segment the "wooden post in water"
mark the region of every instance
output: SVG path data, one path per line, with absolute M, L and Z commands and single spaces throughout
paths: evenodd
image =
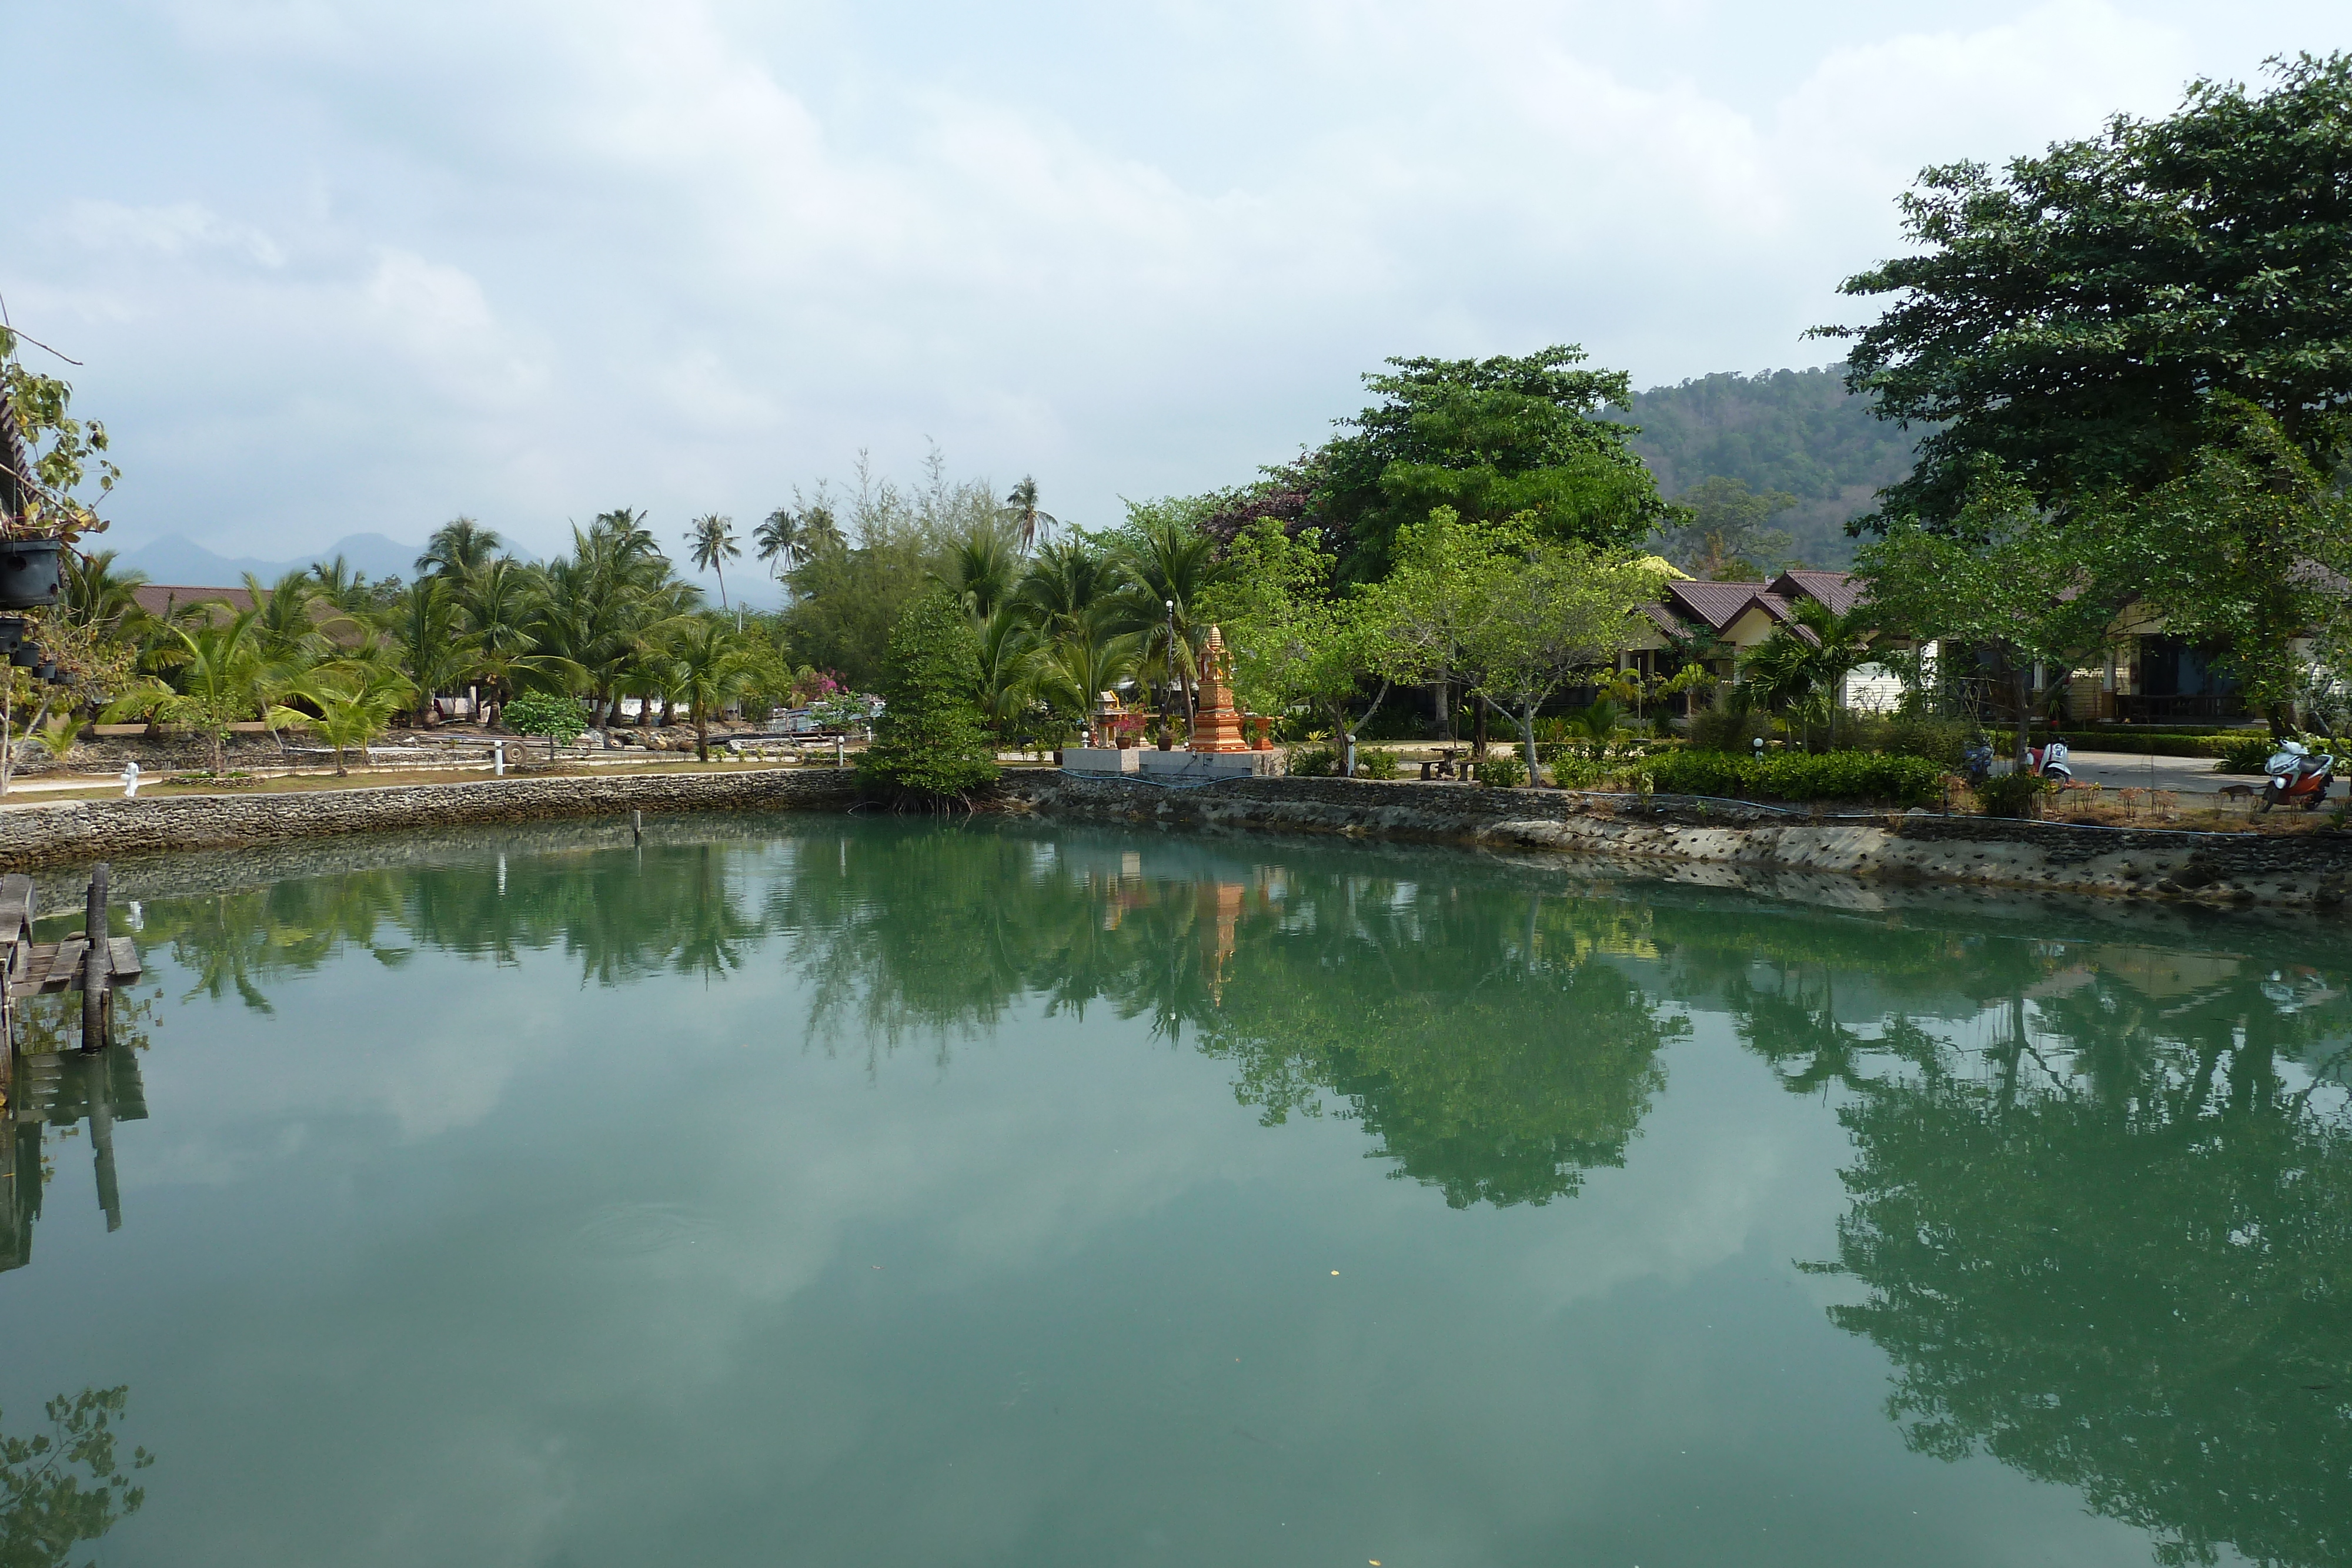
M 99 1050 L 106 1044 L 105 998 L 110 974 L 110 955 L 107 908 L 109 867 L 105 862 L 94 866 L 86 905 L 81 1034 L 81 1049 L 87 1051 Z
M 631 815 L 633 841 L 642 842 L 642 810 L 633 810 Z

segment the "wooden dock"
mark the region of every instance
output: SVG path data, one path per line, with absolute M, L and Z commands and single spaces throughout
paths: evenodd
M 15 1044 L 16 1003 L 33 996 L 78 990 L 84 992 L 82 1050 L 99 1050 L 108 1042 L 111 1016 L 111 995 L 116 983 L 134 981 L 141 974 L 141 960 L 131 939 L 106 936 L 108 867 L 102 863 L 94 869 L 85 909 L 84 929 L 49 944 L 33 940 L 37 893 L 30 877 L 17 873 L 0 877 L 0 976 L 5 976 L 5 990 L 0 990 L 0 1027 L 12 1053 Z M 101 933 L 93 951 L 90 932 Z
M 110 1232 L 121 1225 L 121 1204 L 115 1166 L 113 1131 L 117 1121 L 143 1118 L 146 1109 L 133 1051 L 110 1049 L 115 988 L 140 977 L 141 962 L 133 941 L 108 934 L 108 866 L 93 867 L 81 929 L 51 943 L 34 940 L 37 891 L 30 877 L 19 874 L 0 875 L 0 1272 L 26 1264 L 47 1178 L 41 1139 L 44 1128 L 88 1124 L 99 1201 Z M 79 1051 L 19 1051 L 17 1006 L 33 996 L 81 992 Z

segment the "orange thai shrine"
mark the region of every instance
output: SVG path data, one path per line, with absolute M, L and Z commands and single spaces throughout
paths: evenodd
M 1220 627 L 1211 626 L 1201 659 L 1200 685 L 1201 705 L 1193 722 L 1190 750 L 1196 753 L 1244 752 L 1253 749 L 1243 730 L 1242 717 L 1232 702 L 1232 657 L 1223 640 Z

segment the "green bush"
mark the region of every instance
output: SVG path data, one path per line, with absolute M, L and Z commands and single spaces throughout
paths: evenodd
M 1515 788 L 1526 784 L 1527 769 L 1524 761 L 1517 751 L 1490 750 L 1486 758 L 1475 765 L 1478 783 L 1496 787 Z
M 996 779 L 1000 772 L 977 699 L 979 643 L 962 606 L 941 591 L 910 603 L 892 632 L 888 644 L 884 711 L 875 725 L 873 744 L 858 759 L 861 777 L 899 800 L 935 806 L 963 800 Z
M 1331 777 L 1338 773 L 1340 759 L 1338 752 L 1328 747 L 1294 747 L 1288 754 L 1286 771 L 1292 777 L 1314 778 Z
M 1965 719 L 1886 716 L 1861 715 L 1841 723 L 1839 737 L 1853 749 L 1923 758 L 1952 769 L 1959 767 L 1969 740 L 1979 727 Z
M 2231 740 L 2222 753 L 2217 771 L 2231 774 L 2262 775 L 2269 757 L 2277 751 L 2281 743 L 2265 733 Z
M 1813 755 L 1783 751 L 1755 757 L 1693 748 L 1653 756 L 1643 763 L 1660 792 L 1800 801 L 1824 800 L 1884 801 L 1905 805 L 1928 805 L 1941 799 L 1944 769 L 1927 758 L 1845 750 Z
M 1399 777 L 1400 766 L 1396 754 L 1391 750 L 1360 747 L 1357 754 L 1357 772 L 1359 777 L 1377 780 L 1392 780 Z
M 568 695 L 526 692 L 518 695 L 503 706 L 499 715 L 501 724 L 517 734 L 550 737 L 568 746 L 586 730 L 585 717 L 577 700 Z
M 1973 789 L 1983 814 L 1990 817 L 2015 818 L 2039 816 L 2039 800 L 2055 790 L 2055 780 L 2019 770 L 1989 779 Z

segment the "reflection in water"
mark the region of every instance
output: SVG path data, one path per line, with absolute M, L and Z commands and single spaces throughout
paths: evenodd
M 51 1157 L 44 1150 L 44 1130 L 56 1129 L 70 1136 L 86 1123 L 91 1149 L 98 1203 L 110 1232 L 121 1227 L 122 1210 L 116 1169 L 113 1130 L 117 1122 L 144 1119 L 147 1114 L 136 1050 L 121 1039 L 110 1050 L 86 1054 L 78 1051 L 19 1055 L 14 1061 L 5 1116 L 0 1116 L 0 1271 L 23 1266 L 30 1260 L 34 1228 L 42 1210 L 45 1186 L 52 1172 Z
M 121 1519 L 139 1511 L 145 1494 L 118 1465 L 116 1423 L 127 1406 L 127 1387 L 118 1386 L 53 1398 L 45 1406 L 49 1429 L 24 1437 L 0 1433 L 0 1564 L 9 1568 L 63 1568 L 79 1544 L 101 1538 Z M 144 1448 L 134 1448 L 128 1472 L 144 1469 L 155 1462 Z
M 2199 949 L 2165 950 L 2120 925 L 2059 940 L 2001 934 L 1969 917 L 1866 919 L 1685 890 L 1595 887 L 1466 856 L 1261 848 L 1266 862 L 1213 842 L 876 826 L 775 841 L 612 848 L 336 874 L 148 903 L 142 946 L 166 946 L 199 993 L 267 1009 L 271 983 L 356 951 L 394 967 L 421 946 L 512 963 L 525 951 L 561 950 L 600 986 L 669 971 L 717 982 L 751 962 L 787 962 L 809 986 L 814 1039 L 870 1053 L 981 1038 L 1030 1007 L 1078 1017 L 1098 1008 L 1232 1064 L 1236 1098 L 1269 1124 L 1326 1113 L 1357 1118 L 1393 1176 L 1430 1185 L 1453 1207 L 1533 1205 L 1575 1195 L 1589 1170 L 1620 1165 L 1664 1082 L 1662 1050 L 1699 1019 L 1719 1018 L 1786 1088 L 1832 1107 L 1853 1142 L 1835 1263 L 1866 1295 L 1832 1316 L 1893 1360 L 1892 1415 L 1915 1450 L 1951 1458 L 1980 1449 L 2155 1535 L 2170 1562 L 2213 1562 L 2224 1548 L 2282 1565 L 2345 1561 L 2344 1501 L 2352 1487 L 2352 1136 L 2341 1094 L 2352 1016 L 2343 976 Z M 132 1054 L 110 1077 L 58 1079 L 17 1147 L 9 1257 L 19 1262 L 38 1196 L 39 1127 L 138 1113 Z M 599 1220 L 600 1246 L 656 1248 L 694 1216 L 635 1209 Z

